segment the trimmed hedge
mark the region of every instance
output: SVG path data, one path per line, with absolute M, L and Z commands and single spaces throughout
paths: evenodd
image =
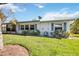
M 40 35 L 40 31 L 38 30 L 24 30 L 23 32 L 22 30 L 22 35 L 32 35 L 36 36 Z

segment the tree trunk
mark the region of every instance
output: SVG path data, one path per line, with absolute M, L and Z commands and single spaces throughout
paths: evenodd
M 3 38 L 1 28 L 1 23 L 2 23 L 0 18 L 0 49 L 4 48 L 3 47 Z

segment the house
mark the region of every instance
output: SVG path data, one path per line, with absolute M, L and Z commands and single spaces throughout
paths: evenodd
M 13 28 L 11 25 L 11 23 L 4 23 L 2 26 L 2 32 L 4 33 L 9 32 L 13 31 L 11 32 L 17 32 L 15 33 L 21 34 L 23 30 L 33 30 L 38 29 L 40 31 L 40 35 L 44 35 L 46 31 L 47 33 L 48 31 L 48 35 L 51 36 L 51 34 L 49 33 L 56 31 L 57 30 L 61 30 L 69 32 L 70 30 L 70 23 L 71 25 L 74 20 L 75 19 L 63 19 L 65 20 L 61 19 L 63 20 L 55 20 L 41 21 L 42 20 L 35 21 L 23 21 L 17 22 L 17 23 Z M 10 28 L 12 28 L 12 29 L 11 31 Z

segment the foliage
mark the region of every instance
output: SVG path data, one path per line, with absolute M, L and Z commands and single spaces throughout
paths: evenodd
M 32 30 L 30 34 L 33 35 L 40 35 L 40 31 L 38 30 L 33 30 L 33 32 Z
M 13 19 L 9 22 L 13 25 L 16 25 L 17 24 L 17 20 L 15 19 Z
M 7 8 L 7 10 L 4 9 L 7 7 L 3 8 L 4 6 L 0 8 L 0 18 L 2 22 L 7 21 L 5 20 L 11 16 L 13 12 L 11 8 Z M 6 5 L 8 3 L 2 3 L 4 4 L 0 4 L 1 5 Z M 4 10 L 5 10 L 5 11 L 4 12 Z
M 62 39 L 60 38 L 68 38 L 70 34 L 68 33 L 70 32 L 60 31 L 54 31 L 56 32 L 51 32 L 52 37 L 58 38 Z
M 21 32 L 23 33 L 21 34 L 26 35 L 36 35 L 34 36 L 40 35 L 40 31 L 38 30 L 25 30 Z
M 42 17 L 40 16 L 38 16 L 38 19 L 42 19 Z
M 27 33 L 28 32 L 24 30 L 23 32 L 22 30 L 22 35 L 26 35 Z
M 3 21 L 6 17 L 2 11 L 0 9 L 0 19 Z
M 71 33 L 78 34 L 79 34 L 79 18 L 78 18 L 71 24 L 70 28 L 71 26 L 70 31 L 71 29 Z

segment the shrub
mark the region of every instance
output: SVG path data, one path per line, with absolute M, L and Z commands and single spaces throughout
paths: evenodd
M 24 30 L 23 32 L 22 30 L 22 35 L 26 35 L 27 33 L 28 32 Z
M 25 35 L 34 35 L 35 36 L 40 35 L 40 31 L 38 30 L 28 30 L 26 31 L 22 31 L 22 34 Z
M 64 38 L 68 38 L 70 34 L 69 32 L 61 31 L 54 31 L 56 32 L 51 32 L 52 37 L 59 38 L 59 39 Z

